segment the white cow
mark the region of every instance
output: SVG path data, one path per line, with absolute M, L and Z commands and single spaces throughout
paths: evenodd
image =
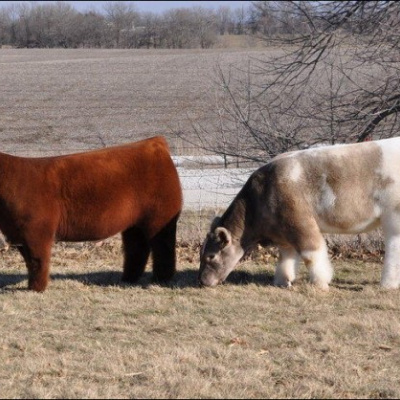
M 323 233 L 355 234 L 369 231 L 381 225 L 384 233 L 386 252 L 381 280 L 381 286 L 395 290 L 400 284 L 400 137 L 363 143 L 329 146 L 285 153 L 276 157 L 253 173 L 222 216 L 214 221 L 202 247 L 199 280 L 203 286 L 214 286 L 224 281 L 247 250 L 258 243 L 262 245 L 274 244 L 279 247 L 280 255 L 275 274 L 274 283 L 279 286 L 290 286 L 295 279 L 301 258 L 308 268 L 311 282 L 321 288 L 327 290 L 333 274 Z

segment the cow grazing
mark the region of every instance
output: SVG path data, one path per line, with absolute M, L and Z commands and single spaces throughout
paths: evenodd
M 295 279 L 301 258 L 308 268 L 311 282 L 326 291 L 334 273 L 328 257 L 327 246 L 321 233 L 354 234 L 369 231 L 381 225 L 384 234 L 386 252 L 381 280 L 381 285 L 386 288 L 397 289 L 400 284 L 400 137 L 356 144 L 337 145 L 290 152 L 278 156 L 252 174 L 220 219 L 214 221 L 201 250 L 199 280 L 202 285 L 213 286 L 224 281 L 247 250 L 256 244 L 276 244 L 281 252 L 276 268 L 274 280 L 275 285 L 289 287 Z
M 143 273 L 150 253 L 153 259 L 153 276 L 156 281 L 170 280 L 175 271 L 176 224 L 182 207 L 182 192 L 178 175 L 170 155 L 167 143 L 163 137 L 155 137 L 134 143 L 91 151 L 84 153 L 42 158 L 26 158 L 0 153 L 0 229 L 11 243 L 16 244 L 26 263 L 28 271 L 28 288 L 39 292 L 44 291 L 49 281 L 49 264 L 52 246 L 55 241 L 97 241 L 122 232 L 124 259 L 122 280 L 129 282 L 136 282 Z

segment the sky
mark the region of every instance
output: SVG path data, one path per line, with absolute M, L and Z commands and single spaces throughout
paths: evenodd
M 167 10 L 185 7 L 190 8 L 196 6 L 200 6 L 215 9 L 217 9 L 221 6 L 227 5 L 232 9 L 239 8 L 243 6 L 246 7 L 252 2 L 248 1 L 133 1 L 138 12 L 150 12 L 161 13 Z M 87 10 L 102 10 L 103 4 L 107 1 L 65 1 L 74 5 L 74 8 L 81 12 Z M 13 3 L 20 3 L 20 1 L 2 1 L 0 5 L 5 5 Z M 35 3 L 35 1 L 31 1 L 31 3 Z

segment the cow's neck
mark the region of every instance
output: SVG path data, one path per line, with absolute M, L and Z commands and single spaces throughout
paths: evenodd
M 251 245 L 250 241 L 246 234 L 246 228 L 245 230 L 246 222 L 246 218 L 248 218 L 248 214 L 251 210 L 248 209 L 245 199 L 239 196 L 231 204 L 225 212 L 221 219 L 221 225 L 228 229 L 234 239 L 238 241 L 244 249 Z

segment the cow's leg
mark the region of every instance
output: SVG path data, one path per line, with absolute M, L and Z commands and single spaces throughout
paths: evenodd
M 279 286 L 286 287 L 290 287 L 295 279 L 297 274 L 300 262 L 300 257 L 296 250 L 292 247 L 279 247 L 280 253 L 278 262 L 276 267 L 274 279 L 274 285 Z
M 133 227 L 122 232 L 122 238 L 124 255 L 124 259 L 122 280 L 131 283 L 135 283 L 142 275 L 145 269 L 150 253 L 150 248 L 148 240 L 143 231 L 139 228 Z
M 300 255 L 309 271 L 309 274 L 311 283 L 324 290 L 328 290 L 330 281 L 332 280 L 333 274 L 333 270 L 330 262 L 326 243 L 319 229 L 317 222 L 308 215 L 300 215 L 297 219 L 303 223 L 296 226 L 289 225 L 288 236 L 289 243 L 295 248 Z
M 388 289 L 397 289 L 400 285 L 400 217 L 391 215 L 389 218 L 383 218 L 382 224 L 385 241 L 385 251 L 384 264 L 381 279 L 381 286 Z
M 329 259 L 327 246 L 324 238 L 320 235 L 319 239 L 315 241 L 315 246 L 308 247 L 304 247 L 300 249 L 300 254 L 306 265 L 309 271 L 310 279 L 311 283 L 324 290 L 329 290 L 329 283 L 331 282 L 333 275 L 333 270 Z
M 28 270 L 28 289 L 38 292 L 43 292 L 48 285 L 50 272 L 50 262 L 52 242 L 51 240 L 44 241 L 36 240 L 33 242 L 28 242 L 18 247 L 18 248 L 24 259 Z
M 176 236 L 177 222 L 179 215 L 177 215 L 158 233 L 153 237 L 150 243 L 153 257 L 153 279 L 157 282 L 166 282 L 172 278 L 176 270 Z

